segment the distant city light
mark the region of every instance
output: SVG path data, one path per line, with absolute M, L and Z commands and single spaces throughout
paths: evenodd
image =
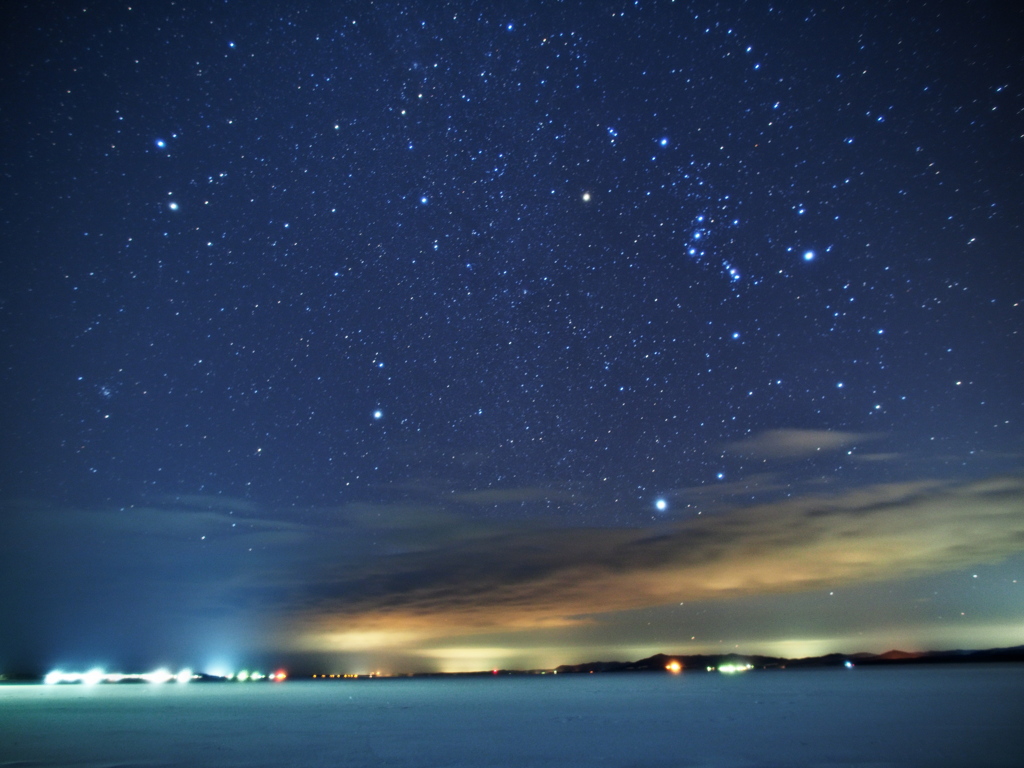
M 146 673 L 107 673 L 99 668 L 94 668 L 84 673 L 78 672 L 64 672 L 60 670 L 54 670 L 46 674 L 42 681 L 47 685 L 62 684 L 76 684 L 93 685 L 104 683 L 139 682 L 144 681 L 159 684 L 175 681 L 184 683 L 199 678 L 189 669 L 184 669 L 174 674 L 165 669 L 160 669 Z
M 682 667 L 681 663 L 677 660 L 671 660 L 666 666 L 666 670 L 674 674 L 678 674 L 682 671 Z
M 141 677 L 151 683 L 159 684 L 168 682 L 175 677 L 167 670 L 162 668 L 153 672 L 147 673 Z

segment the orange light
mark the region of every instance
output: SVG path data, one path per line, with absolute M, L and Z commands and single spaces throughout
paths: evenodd
M 682 671 L 682 667 L 681 663 L 677 660 L 672 660 L 666 665 L 666 669 L 673 674 L 678 674 Z

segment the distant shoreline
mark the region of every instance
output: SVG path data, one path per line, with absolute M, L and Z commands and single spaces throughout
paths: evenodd
M 749 665 L 750 670 L 854 666 L 879 666 L 896 665 L 1024 662 L 1024 646 L 996 649 L 911 652 L 893 650 L 880 654 L 862 652 L 851 654 L 834 653 L 816 657 L 790 658 L 735 653 L 721 654 L 659 654 L 633 662 L 591 662 L 574 665 L 562 665 L 555 670 L 561 674 L 601 672 L 665 671 L 675 662 L 679 664 L 679 671 L 716 671 L 727 665 Z
M 561 665 L 553 669 L 498 669 L 462 672 L 416 672 L 404 673 L 342 674 L 303 672 L 289 674 L 288 679 L 324 681 L 426 678 L 460 678 L 473 677 L 563 675 L 645 672 L 675 673 L 710 672 L 734 672 L 835 667 L 972 664 L 983 663 L 1024 663 L 1024 645 L 991 649 L 912 652 L 893 650 L 880 654 L 862 652 L 851 654 L 834 653 L 816 657 L 790 658 L 738 653 L 716 654 L 660 654 L 634 661 L 600 661 Z M 0 684 L 42 683 L 44 675 L 16 673 L 0 676 Z M 218 683 L 239 682 L 226 677 L 199 673 L 192 678 L 192 683 Z M 134 679 L 124 682 L 139 683 Z

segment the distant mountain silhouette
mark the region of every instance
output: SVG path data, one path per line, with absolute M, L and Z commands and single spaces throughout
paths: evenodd
M 1024 662 L 1024 645 L 1012 647 L 981 650 L 965 650 L 909 652 L 894 649 L 881 654 L 864 653 L 844 654 L 835 653 L 822 656 L 792 659 L 759 655 L 750 655 L 731 653 L 718 655 L 660 654 L 636 661 L 600 661 L 571 665 L 560 665 L 556 670 L 559 674 L 646 671 L 665 671 L 672 662 L 677 662 L 684 671 L 716 669 L 724 665 L 737 665 L 750 664 L 755 669 L 842 666 L 849 662 L 856 665 L 921 664 L 999 662 Z

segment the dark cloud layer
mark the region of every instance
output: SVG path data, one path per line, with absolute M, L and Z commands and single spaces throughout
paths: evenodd
M 1024 550 L 1024 485 L 1019 478 L 1006 477 L 962 485 L 928 482 L 872 486 L 831 496 L 817 495 L 734 509 L 651 528 L 502 529 L 434 542 L 433 546 L 375 562 L 370 570 L 330 568 L 311 584 L 310 606 L 297 617 L 304 648 L 351 650 L 367 639 L 392 637 L 400 645 L 431 637 L 573 625 L 597 615 L 676 602 L 795 592 L 906 578 L 1002 560 Z

